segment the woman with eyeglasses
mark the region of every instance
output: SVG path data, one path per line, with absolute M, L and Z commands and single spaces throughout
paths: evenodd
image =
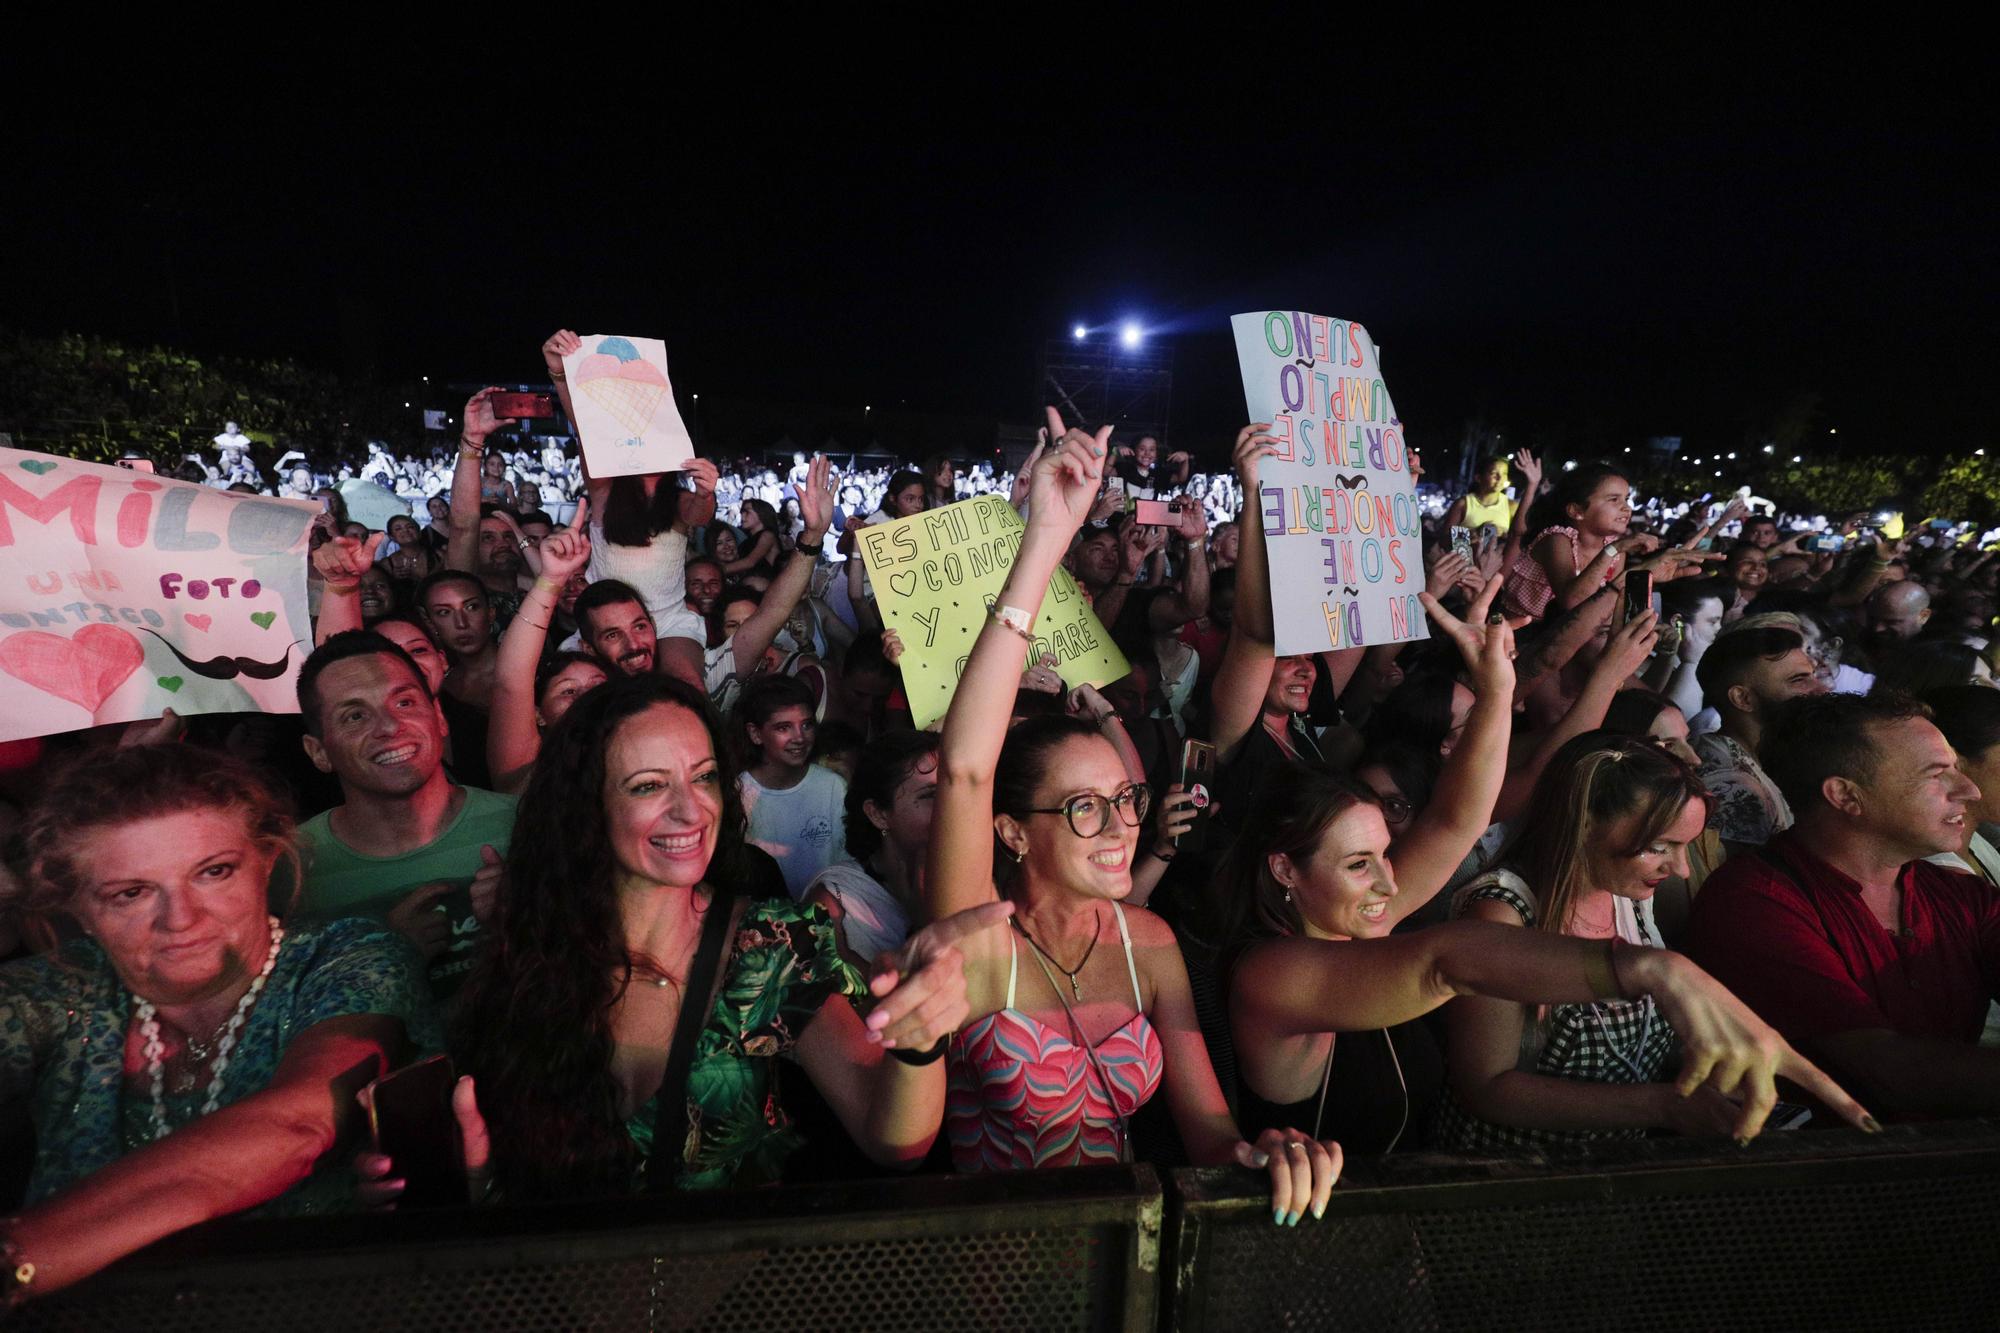
M 1306 1213 L 1323 1214 L 1340 1162 L 1339 1148 L 1291 1130 L 1270 1129 L 1253 1145 L 1242 1142 L 1209 1060 L 1173 931 L 1145 909 L 1125 908 L 1139 836 L 1152 804 L 1147 788 L 1130 781 L 1116 749 L 1090 722 L 1068 717 L 1033 717 L 1008 732 L 1007 720 L 1045 592 L 1074 593 L 1060 560 L 1097 498 L 1110 432 L 1069 431 L 1049 412 L 1052 442 L 1032 471 L 1029 519 L 1011 570 L 966 663 L 942 731 L 925 897 L 930 916 L 940 918 L 995 899 L 995 847 L 1004 855 L 1005 895 L 1015 906 L 1013 925 L 964 945 L 969 1017 L 949 1042 L 947 1126 L 954 1162 L 960 1170 L 1005 1170 L 1116 1161 L 1129 1156 L 1127 1122 L 1140 1106 L 1163 1088 L 1190 1160 L 1203 1166 L 1233 1162 L 1270 1171 L 1274 1222 L 1294 1224 Z

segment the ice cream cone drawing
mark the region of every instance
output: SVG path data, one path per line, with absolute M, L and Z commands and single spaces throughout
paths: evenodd
M 670 389 L 660 370 L 642 358 L 629 340 L 615 336 L 601 339 L 594 353 L 581 360 L 573 379 L 578 387 L 615 419 L 636 442 L 650 424 Z

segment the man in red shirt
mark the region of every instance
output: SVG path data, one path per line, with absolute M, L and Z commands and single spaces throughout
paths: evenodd
M 1967 804 L 1979 791 L 1957 768 L 1954 753 L 1921 704 L 1831 693 L 1795 699 L 1781 706 L 1764 732 L 1759 758 L 1791 806 L 1796 823 L 1758 852 L 1739 853 L 1707 880 L 1693 908 L 1689 953 L 1806 1055 L 1877 1111 L 1909 1116 L 2000 1112 L 2000 1051 L 1976 1046 L 1989 1000 L 2000 992 L 2000 893 L 1971 875 L 1929 864 L 1921 858 L 1961 845 Z

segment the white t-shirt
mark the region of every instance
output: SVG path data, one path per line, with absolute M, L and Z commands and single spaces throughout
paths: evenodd
M 778 862 L 789 893 L 796 901 L 822 870 L 847 859 L 844 840 L 845 781 L 827 768 L 810 764 L 802 781 L 787 789 L 768 789 L 747 772 L 740 776 L 739 787 L 748 822 L 748 840 L 770 854 Z
M 911 931 L 911 919 L 902 904 L 859 863 L 847 861 L 827 867 L 810 883 L 800 897 L 807 897 L 814 889 L 823 889 L 840 903 L 842 911 L 841 929 L 851 952 L 871 962 L 880 953 L 901 948 Z

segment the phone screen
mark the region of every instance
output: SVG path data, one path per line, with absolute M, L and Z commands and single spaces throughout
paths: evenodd
M 1176 523 L 1176 517 L 1170 502 L 1150 499 L 1138 499 L 1133 502 L 1134 519 L 1137 523 L 1147 526 L 1168 526 Z
M 546 418 L 554 416 L 553 398 L 550 394 L 520 393 L 495 393 L 488 401 L 496 417 L 523 419 Z
M 1631 571 L 1627 574 L 1624 590 L 1622 623 L 1627 623 L 1651 610 L 1652 598 L 1652 577 L 1649 571 Z

